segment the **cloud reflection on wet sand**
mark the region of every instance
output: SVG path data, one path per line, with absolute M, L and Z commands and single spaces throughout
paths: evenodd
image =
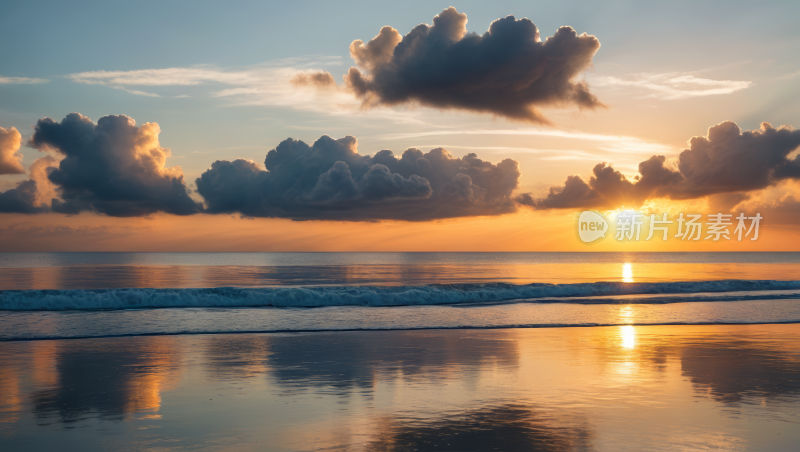
M 2 398 L 0 434 L 10 446 L 53 446 L 69 438 L 77 439 L 86 450 L 102 445 L 125 449 L 180 446 L 211 450 L 236 446 L 244 450 L 588 450 L 618 450 L 653 441 L 678 449 L 777 450 L 800 439 L 793 426 L 799 419 L 800 325 L 746 325 L 742 326 L 678 326 L 421 331 L 187 336 L 21 342 L 0 344 Z M 75 428 L 84 431 L 104 431 L 104 436 L 66 436 Z
M 101 342 L 83 341 L 76 342 L 62 341 L 45 341 L 41 345 L 54 345 L 43 349 L 38 347 L 33 350 L 32 375 L 40 374 L 40 381 L 29 395 L 32 410 L 40 424 L 56 423 L 65 425 L 93 418 L 112 420 L 125 420 L 138 413 L 157 413 L 161 407 L 161 393 L 177 385 L 180 379 L 179 354 L 173 338 L 134 338 L 118 342 L 111 347 Z

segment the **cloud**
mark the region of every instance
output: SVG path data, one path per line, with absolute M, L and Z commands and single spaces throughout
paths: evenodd
M 435 17 L 432 25 L 420 24 L 403 37 L 393 27 L 383 27 L 377 36 L 368 42 L 357 40 L 350 45 L 350 53 L 356 64 L 345 76 L 346 85 L 360 98 L 365 108 L 383 105 L 419 104 L 440 109 L 455 109 L 494 114 L 515 120 L 543 123 L 548 122 L 536 108 L 544 106 L 575 106 L 589 109 L 603 106 L 590 91 L 586 82 L 576 80 L 579 75 L 591 67 L 593 57 L 601 45 L 596 37 L 585 34 L 579 35 L 570 27 L 560 27 L 554 35 L 541 41 L 537 27 L 527 18 L 516 20 L 513 15 L 496 20 L 482 36 L 466 30 L 467 16 L 450 7 Z
M 575 131 L 537 128 L 532 129 L 450 129 L 421 132 L 399 133 L 386 134 L 373 137 L 383 140 L 391 140 L 435 136 L 493 135 L 508 136 L 536 136 L 560 138 L 583 141 L 594 142 L 598 144 L 600 149 L 612 152 L 637 153 L 667 152 L 672 151 L 673 147 L 631 136 L 595 134 Z
M 36 181 L 28 180 L 19 183 L 17 187 L 0 193 L 0 213 L 20 213 L 29 214 L 45 212 L 49 210 L 45 207 L 36 207 L 37 195 Z
M 800 76 L 800 70 L 794 72 L 785 74 L 778 77 L 776 78 L 779 80 L 789 80 L 794 78 Z
M 204 84 L 216 84 L 254 86 L 264 83 L 274 77 L 277 70 L 273 68 L 227 69 L 222 69 L 210 66 L 198 66 L 200 67 L 182 68 L 148 69 L 125 71 L 107 71 L 103 70 L 69 74 L 64 77 L 75 82 L 90 85 L 100 85 L 122 90 L 132 94 L 153 97 L 162 97 L 158 94 L 130 88 L 134 86 L 160 87 L 165 86 L 192 86 Z
M 148 228 L 128 225 L 124 226 L 99 225 L 87 226 L 73 226 L 62 224 L 27 225 L 15 223 L 8 226 L 0 227 L 0 235 L 7 236 L 16 235 L 15 240 L 19 240 L 23 237 L 40 239 L 58 236 L 65 238 L 78 236 L 89 237 L 102 237 L 122 235 L 131 235 L 149 230 Z
M 19 77 L 6 77 L 0 76 L 0 84 L 41 84 L 50 82 L 46 79 L 37 78 Z
M 49 178 L 50 173 L 59 166 L 59 160 L 47 154 L 46 156 L 38 159 L 29 167 L 30 180 L 35 181 L 37 189 L 37 195 L 35 205 L 49 207 L 53 199 L 58 197 L 57 188 Z
M 269 74 L 270 70 L 226 70 L 208 66 L 204 67 L 185 68 L 148 69 L 125 71 L 107 71 L 103 70 L 69 74 L 64 77 L 78 83 L 102 85 L 114 87 L 119 86 L 190 86 L 213 82 L 236 85 L 251 85 L 263 80 L 265 72 Z
M 16 128 L 12 127 L 7 129 L 0 126 L 0 174 L 23 174 L 25 171 L 22 165 L 22 155 L 18 152 L 21 146 L 22 136 Z
M 55 194 L 52 183 L 48 179 L 48 174 L 51 168 L 57 165 L 57 160 L 50 156 L 46 156 L 35 161 L 30 167 L 30 179 L 19 183 L 15 188 L 0 192 L 0 213 L 17 213 L 30 214 L 46 212 L 50 210 L 50 200 Z M 21 164 L 21 156 L 14 158 L 16 150 L 20 148 L 21 136 L 15 128 L 4 129 L 0 126 L 0 157 L 7 157 L 5 162 L 0 158 L 0 167 L 5 171 L 0 174 L 16 174 L 25 172 Z M 11 164 L 7 164 L 9 155 Z
M 715 196 L 709 197 L 710 210 L 717 212 L 729 212 L 737 214 L 741 212 L 751 216 L 756 212 L 760 213 L 770 225 L 783 225 L 793 227 L 800 222 L 800 180 L 786 180 L 775 185 L 759 191 L 744 194 L 738 200 L 734 198 L 726 205 L 719 202 Z
M 639 174 L 631 180 L 605 162 L 596 165 L 588 183 L 579 176 L 570 176 L 563 186 L 552 187 L 544 198 L 535 198 L 530 194 L 519 195 L 516 199 L 518 203 L 539 209 L 560 208 L 584 208 L 617 207 L 623 204 L 640 204 L 648 198 L 666 197 L 679 200 L 692 199 L 713 195 L 760 190 L 774 185 L 785 179 L 800 179 L 800 160 L 794 152 L 800 145 L 800 131 L 788 126 L 775 128 L 764 121 L 758 130 L 744 132 L 733 121 L 725 121 L 708 129 L 707 135 L 694 137 L 689 142 L 689 147 L 680 154 L 676 167 L 668 164 L 664 156 L 653 156 L 639 164 Z
M 148 97 L 157 97 L 155 98 L 162 97 L 159 94 L 151 93 L 139 90 L 130 89 L 122 87 L 118 87 L 117 89 L 120 89 L 127 92 L 131 94 L 143 96 Z
M 112 216 L 126 217 L 147 215 L 158 212 L 186 215 L 202 211 L 201 204 L 191 199 L 180 167 L 165 168 L 165 162 L 171 151 L 160 146 L 158 139 L 160 130 L 157 124 L 150 122 L 137 127 L 132 118 L 123 115 L 101 117 L 96 125 L 88 118 L 77 113 L 71 113 L 59 123 L 49 118 L 39 120 L 29 144 L 41 150 L 51 149 L 63 156 L 57 167 L 49 172 L 47 179 L 54 184 L 62 200 L 53 200 L 52 211 L 71 214 L 83 211 L 95 211 Z
M 383 150 L 372 156 L 358 154 L 356 138 L 349 136 L 336 140 L 324 135 L 311 146 L 289 138 L 268 153 L 265 162 L 266 172 L 253 162 L 245 160 L 217 161 L 196 181 L 198 191 L 205 200 L 207 213 L 236 213 L 257 217 L 279 217 L 301 220 L 374 221 L 386 219 L 416 221 L 478 215 L 496 215 L 516 211 L 510 194 L 517 186 L 520 173 L 516 162 L 508 158 L 495 165 L 480 159 L 473 153 L 457 159 L 441 148 L 424 153 L 417 149 L 408 149 L 398 159 L 391 151 Z
M 300 72 L 291 77 L 290 82 L 296 87 L 307 86 L 311 86 L 323 89 L 333 89 L 338 87 L 334 78 L 329 72 Z
M 30 167 L 30 179 L 0 194 L 0 211 L 20 213 L 53 212 L 71 214 L 88 211 L 119 217 L 142 216 L 160 212 L 182 215 L 201 213 L 240 213 L 247 216 L 277 217 L 302 220 L 376 221 L 386 219 L 416 221 L 455 217 L 504 214 L 517 210 L 510 195 L 517 186 L 520 174 L 516 161 L 507 159 L 495 165 L 470 154 L 458 159 L 440 147 L 425 153 L 417 149 L 408 149 L 399 158 L 386 149 L 372 156 L 358 154 L 356 138 L 350 136 L 335 140 L 325 135 L 311 145 L 288 138 L 266 156 L 265 167 L 248 160 L 216 161 L 195 183 L 208 208 L 191 199 L 180 167 L 164 167 L 171 150 L 159 146 L 159 125 L 150 122 L 139 126 L 128 116 L 104 116 L 96 124 L 78 113 L 71 113 L 59 123 L 47 117 L 38 121 L 29 146 L 51 152 L 61 160 L 49 155 L 39 159 Z
M 568 177 L 563 187 L 551 187 L 547 196 L 542 199 L 536 199 L 529 193 L 524 193 L 517 196 L 516 200 L 519 204 L 539 209 L 558 208 L 570 208 L 593 207 L 598 206 L 605 201 L 600 193 L 591 187 L 579 176 L 568 176 Z
M 715 80 L 695 77 L 695 75 L 674 73 L 654 74 L 640 73 L 623 78 L 611 76 L 595 78 L 595 83 L 599 86 L 618 86 L 640 88 L 651 92 L 648 97 L 654 97 L 667 100 L 673 100 L 714 95 L 730 94 L 747 88 L 752 85 L 752 81 Z
M 152 93 L 153 88 L 169 87 L 180 90 L 195 89 L 212 98 L 225 99 L 236 105 L 253 105 L 282 107 L 327 114 L 354 114 L 360 110 L 359 102 L 350 94 L 336 88 L 336 83 L 329 73 L 308 68 L 321 65 L 326 66 L 340 64 L 340 57 L 315 57 L 280 60 L 264 64 L 242 67 L 221 68 L 209 65 L 123 71 L 93 71 L 69 74 L 64 77 L 76 83 L 98 85 L 121 90 L 137 95 L 153 97 L 189 97 L 185 92 L 170 96 L 164 92 Z M 327 89 L 317 90 L 293 89 L 300 86 L 313 86 Z

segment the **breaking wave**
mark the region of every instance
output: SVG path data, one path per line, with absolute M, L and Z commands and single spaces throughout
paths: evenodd
M 539 284 L 517 285 L 501 283 L 401 286 L 337 286 L 254 288 L 136 289 L 0 291 L 0 310 L 97 310 L 199 307 L 299 307 L 350 306 L 393 306 L 512 302 L 575 303 L 607 304 L 612 303 L 666 303 L 700 301 L 724 301 L 775 298 L 799 298 L 800 293 L 768 293 L 772 291 L 800 291 L 800 281 L 746 280 L 718 280 L 710 281 L 643 283 L 603 282 L 567 284 Z

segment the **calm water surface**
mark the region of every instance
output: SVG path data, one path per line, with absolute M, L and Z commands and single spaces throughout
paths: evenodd
M 766 253 L 0 253 L 0 290 L 57 289 L 246 287 L 263 287 L 281 285 L 339 285 L 344 284 L 401 285 L 481 282 L 534 283 L 574 283 L 604 281 L 643 282 L 698 281 L 729 279 L 761 279 L 800 280 L 800 253 Z
M 0 343 L 0 440 L 4 450 L 266 450 L 273 451 L 308 450 L 376 451 L 393 450 L 464 450 L 629 451 L 653 450 L 794 451 L 800 443 L 800 325 L 746 325 L 742 326 L 669 326 L 427 331 L 225 335 L 91 339 Z

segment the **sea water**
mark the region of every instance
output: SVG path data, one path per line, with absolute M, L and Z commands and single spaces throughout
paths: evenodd
M 751 323 L 800 322 L 800 253 L 0 253 L 0 340 L 169 334 L 398 329 L 473 328 L 668 324 Z
M 218 253 L 0 253 L 0 450 L 183 450 L 296 451 L 475 450 L 620 451 L 660 450 L 795 451 L 800 443 L 800 323 L 800 253 Z

